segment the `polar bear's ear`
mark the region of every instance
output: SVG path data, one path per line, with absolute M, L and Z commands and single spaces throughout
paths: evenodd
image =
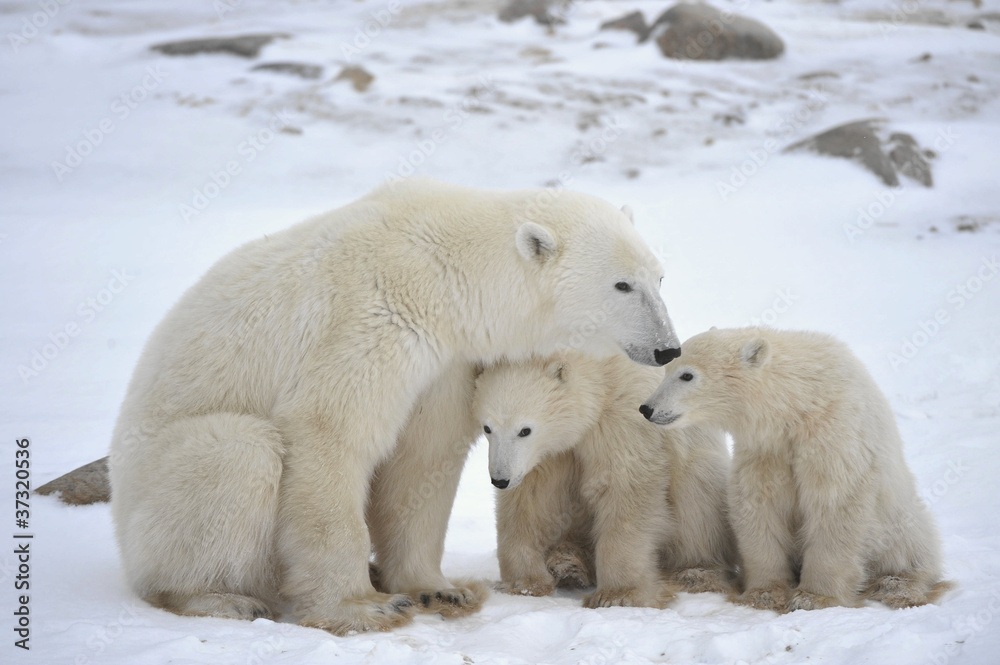
M 718 330 L 718 327 L 716 326 L 712 326 L 710 329 L 710 331 L 714 331 Z
M 621 210 L 629 220 L 631 222 L 634 224 L 634 214 L 633 209 L 627 204 L 622 206 Z
M 763 366 L 769 360 L 771 351 L 770 346 L 767 340 L 761 337 L 757 337 L 747 342 L 744 346 L 741 352 L 741 358 L 744 363 L 750 366 L 757 367 Z
M 548 229 L 534 222 L 525 222 L 518 228 L 516 236 L 516 246 L 521 256 L 527 260 L 535 260 L 544 261 L 556 252 L 557 246 L 555 238 Z
M 546 374 L 551 378 L 555 379 L 561 383 L 565 383 L 568 379 L 569 372 L 567 363 L 561 359 L 554 359 L 547 364 L 545 370 Z

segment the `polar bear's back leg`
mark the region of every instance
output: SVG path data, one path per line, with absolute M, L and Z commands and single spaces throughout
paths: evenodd
M 170 424 L 154 438 L 142 460 L 142 468 L 127 468 L 117 475 L 121 479 L 113 489 L 113 500 L 125 504 L 119 507 L 122 553 L 128 578 L 138 593 L 150 603 L 177 613 L 251 619 L 270 614 L 268 606 L 277 585 L 273 538 L 282 470 L 283 445 L 280 434 L 269 422 L 252 416 L 223 413 L 183 419 Z

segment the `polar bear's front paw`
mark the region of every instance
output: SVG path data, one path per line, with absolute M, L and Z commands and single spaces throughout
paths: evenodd
M 411 594 L 417 604 L 424 612 L 440 614 L 444 617 L 449 618 L 462 617 L 479 611 L 489 594 L 487 586 L 481 582 L 475 581 L 461 581 L 457 587 L 438 590 L 419 591 Z
M 668 585 L 654 584 L 648 587 L 642 588 L 635 587 L 622 589 L 603 589 L 599 588 L 592 594 L 584 597 L 583 606 L 591 609 L 611 607 L 651 607 L 661 609 L 665 608 L 675 595 L 673 589 Z
M 497 591 L 508 594 L 514 595 L 535 596 L 537 597 L 550 595 L 555 590 L 555 580 L 550 576 L 546 578 L 527 578 L 515 580 L 511 582 L 502 582 L 494 587 Z
M 353 633 L 373 631 L 387 631 L 411 622 L 415 609 L 412 601 L 408 596 L 400 594 L 392 595 L 380 593 L 375 593 L 365 597 L 343 600 L 329 616 L 317 616 L 308 614 L 300 621 L 300 625 L 321 629 L 338 636 L 345 636 Z
M 712 592 L 717 593 L 726 593 L 732 590 L 728 578 L 727 570 L 715 568 L 684 568 L 673 572 L 670 576 L 670 580 L 678 585 L 684 591 L 692 593 Z
M 564 588 L 587 588 L 593 585 L 592 578 L 584 550 L 576 545 L 566 544 L 561 544 L 549 552 L 546 558 L 546 566 L 555 579 L 558 586 Z
M 770 610 L 782 613 L 787 611 L 790 590 L 787 585 L 776 583 L 766 587 L 751 588 L 742 594 L 729 597 L 732 602 L 757 609 Z
M 791 612 L 798 610 L 812 610 L 838 606 L 840 603 L 834 598 L 817 594 L 805 590 L 797 589 L 792 595 L 787 604 L 787 611 Z

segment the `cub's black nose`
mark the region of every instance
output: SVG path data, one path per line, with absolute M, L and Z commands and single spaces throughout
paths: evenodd
M 654 358 L 657 363 L 662 366 L 681 356 L 681 349 L 679 348 L 672 348 L 658 349 L 654 350 Z
M 639 407 L 640 413 L 648 420 L 650 419 L 653 413 L 653 409 L 649 406 L 644 404 Z
M 504 489 L 508 487 L 509 483 L 509 479 L 501 479 L 491 478 L 491 481 L 494 486 L 500 489 Z

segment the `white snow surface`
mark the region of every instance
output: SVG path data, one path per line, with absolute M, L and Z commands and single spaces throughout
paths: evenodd
M 668 2 L 580 1 L 561 12 L 568 22 L 549 31 L 529 20 L 500 24 L 494 3 L 478 0 L 403 3 L 248 0 L 173 3 L 166 0 L 3 1 L 0 92 L 0 253 L 3 278 L 0 366 L 3 502 L 0 560 L 0 663 L 510 663 L 1000 663 L 1000 515 L 1000 281 L 997 277 L 1000 221 L 1000 25 L 997 2 L 846 0 L 840 3 L 746 0 L 718 5 L 763 21 L 785 38 L 787 52 L 771 62 L 672 62 L 626 33 L 598 32 L 600 22 L 639 8 L 652 20 Z M 583 609 L 575 591 L 538 599 L 493 594 L 479 614 L 455 621 L 425 614 L 396 632 L 341 637 L 287 623 L 179 617 L 143 604 L 123 583 L 108 506 L 71 507 L 33 494 L 27 531 L 14 526 L 14 441 L 29 437 L 33 486 L 106 454 L 117 411 L 145 339 L 172 303 L 217 259 L 238 244 L 349 202 L 391 176 L 411 172 L 493 189 L 562 185 L 634 207 L 638 228 L 666 265 L 663 294 L 682 339 L 709 327 L 762 323 L 836 333 L 865 361 L 895 407 L 911 468 L 941 527 L 948 578 L 957 586 L 936 605 L 896 611 L 877 605 L 778 615 L 730 605 L 720 595 L 683 595 L 668 609 Z M 844 160 L 774 150 L 842 122 L 880 116 L 937 153 L 930 190 L 904 178 L 901 189 L 885 189 L 872 174 Z M 451 520 L 443 568 L 449 576 L 498 580 L 492 491 L 482 443 L 468 459 Z M 285 32 L 253 61 L 228 55 L 166 57 L 148 47 L 169 40 L 258 32 Z M 30 652 L 14 647 L 18 565 L 13 534 L 30 532 Z M 311 81 L 250 68 L 279 60 L 322 65 L 322 77 Z M 365 93 L 334 79 L 344 64 L 359 64 L 376 77 Z M 70 150 L 89 153 L 62 170 Z M 980 31 L 966 23 L 989 11 Z

